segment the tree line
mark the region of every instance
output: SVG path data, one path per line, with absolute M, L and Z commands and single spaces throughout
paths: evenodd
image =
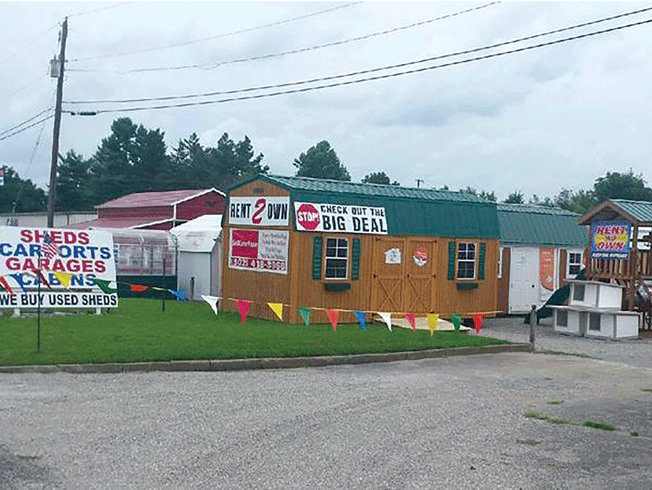
M 269 173 L 269 166 L 263 164 L 263 153 L 256 154 L 248 135 L 236 143 L 225 132 L 213 146 L 203 146 L 195 133 L 180 141 L 168 152 L 164 139 L 164 132 L 159 129 L 152 130 L 132 122 L 130 118 L 119 118 L 112 122 L 109 136 L 103 138 L 93 156 L 86 158 L 71 149 L 59 160 L 56 211 L 77 211 L 92 210 L 97 205 L 129 193 L 214 187 L 223 191 L 239 181 L 253 175 Z M 563 188 L 556 196 L 543 198 L 533 195 L 527 203 L 561 208 L 582 214 L 608 197 L 652 202 L 652 189 L 648 187 L 642 175 L 635 175 L 631 169 L 627 173 L 609 172 L 595 181 L 592 189 L 576 191 Z M 4 186 L 0 186 L 0 213 L 43 211 L 47 208 L 47 193 L 28 179 L 23 180 L 11 167 L 5 167 Z M 293 160 L 297 176 L 351 181 L 350 173 L 327 141 L 321 141 Z M 401 185 L 382 171 L 375 171 L 366 175 L 361 182 L 388 185 Z M 478 191 L 470 186 L 458 192 L 473 194 L 491 201 L 497 201 L 494 191 Z M 513 191 L 503 203 L 526 203 L 526 197 L 521 191 Z M 440 189 L 450 189 L 445 185 Z

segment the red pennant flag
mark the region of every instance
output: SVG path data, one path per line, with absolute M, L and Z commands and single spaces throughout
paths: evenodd
M 412 331 L 414 331 L 416 330 L 415 319 L 414 314 L 410 313 L 406 313 L 408 314 L 405 314 L 405 317 L 408 321 L 410 325 Z
M 473 314 L 473 321 L 476 332 L 480 331 L 482 327 L 483 319 L 484 315 L 482 314 Z
M 328 309 L 326 312 L 331 324 L 333 332 L 334 331 L 336 331 L 337 327 L 339 313 L 338 310 Z
M 11 288 L 7 282 L 4 278 L 0 276 L 0 284 L 4 289 L 7 292 L 12 295 L 14 294 Z
M 240 314 L 241 323 L 244 324 L 246 323 L 246 319 L 248 310 L 251 305 L 251 301 L 245 300 L 237 300 L 237 306 L 239 310 Z
M 135 284 L 130 285 L 131 292 L 143 292 L 149 289 L 148 286 L 141 285 Z

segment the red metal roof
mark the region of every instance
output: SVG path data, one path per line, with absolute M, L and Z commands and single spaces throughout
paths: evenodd
M 215 189 L 198 189 L 152 192 L 146 192 L 129 194 L 113 200 L 109 201 L 97 206 L 96 209 L 109 208 L 127 208 L 144 207 L 171 206 L 181 201 L 204 194 L 211 191 L 223 194 Z
M 161 220 L 152 219 L 151 217 L 142 217 L 138 218 L 100 218 L 93 220 L 78 223 L 66 226 L 67 228 L 78 229 L 86 229 L 90 227 L 101 228 L 127 228 L 140 227 L 145 225 L 149 225 L 166 221 L 173 222 L 172 218 Z

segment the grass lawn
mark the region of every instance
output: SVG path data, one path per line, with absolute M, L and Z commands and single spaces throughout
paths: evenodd
M 325 324 L 295 325 L 252 319 L 241 326 L 238 315 L 230 313 L 215 314 L 206 303 L 183 303 L 166 300 L 166 312 L 161 312 L 161 301 L 141 299 L 120 299 L 120 307 L 102 315 L 86 314 L 41 317 L 41 351 L 37 352 L 36 317 L 14 318 L 0 315 L 0 365 L 14 365 L 124 362 L 275 357 L 290 357 L 355 354 L 503 344 L 507 342 L 482 336 L 453 332 L 437 332 L 431 337 L 429 331 L 414 331 L 397 328 L 392 332 L 383 324 L 368 325 L 367 331 L 361 331 L 357 325 L 339 325 L 334 333 Z

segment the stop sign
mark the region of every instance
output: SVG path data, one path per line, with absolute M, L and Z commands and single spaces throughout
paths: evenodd
M 311 231 L 315 230 L 319 226 L 320 222 L 320 218 L 318 210 L 312 204 L 304 203 L 299 206 L 297 210 L 296 215 L 297 224 L 302 228 Z

